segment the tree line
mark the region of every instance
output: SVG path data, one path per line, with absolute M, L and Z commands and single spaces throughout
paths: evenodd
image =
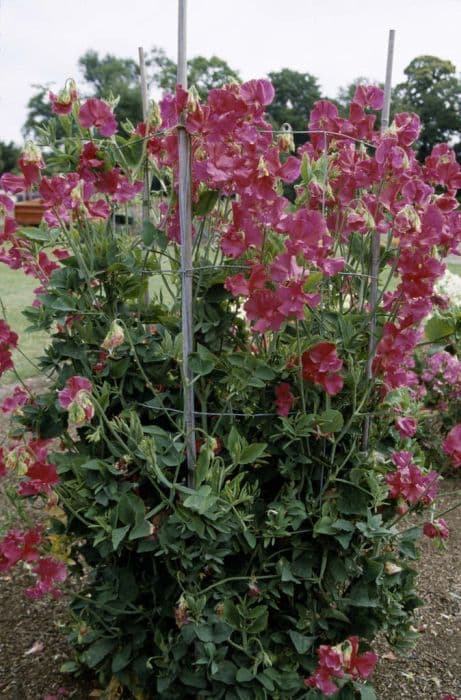
M 392 98 L 393 113 L 404 111 L 415 112 L 421 117 L 422 129 L 417 145 L 418 157 L 422 161 L 437 143 L 450 141 L 461 161 L 461 79 L 453 62 L 424 54 L 413 59 L 405 69 L 405 80 L 394 88 Z M 121 123 L 128 122 L 135 124 L 142 120 L 138 65 L 134 60 L 109 54 L 102 56 L 90 49 L 78 61 L 87 95 L 109 99 L 118 98 L 117 115 Z M 323 98 L 332 99 L 323 95 L 317 78 L 312 74 L 285 68 L 267 73 L 275 88 L 275 99 L 267 110 L 269 118 L 276 129 L 283 124 L 288 122 L 295 132 L 305 130 L 309 113 L 315 101 Z M 216 56 L 209 58 L 197 56 L 188 61 L 189 84 L 195 88 L 201 98 L 205 98 L 209 90 L 240 79 L 239 72 L 230 67 L 226 61 Z M 147 54 L 146 64 L 149 89 L 174 90 L 176 82 L 176 64 L 162 49 L 154 48 Z M 37 137 L 41 125 L 53 117 L 48 96 L 49 85 L 38 86 L 28 103 L 27 118 L 22 130 L 25 138 Z M 333 100 L 345 116 L 357 84 L 374 82 L 362 75 L 340 89 Z M 0 172 L 11 170 L 15 165 L 20 150 L 15 144 L 0 141 Z M 297 133 L 294 138 L 299 145 L 308 137 Z

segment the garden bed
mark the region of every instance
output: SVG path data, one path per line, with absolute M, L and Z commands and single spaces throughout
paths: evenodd
M 451 693 L 458 697 L 461 691 L 461 509 L 456 509 L 447 514 L 446 519 L 450 528 L 450 537 L 445 550 L 439 550 L 429 539 L 422 542 L 422 556 L 416 565 L 419 572 L 419 593 L 426 603 L 416 616 L 415 625 L 420 629 L 424 629 L 415 648 L 408 655 L 396 657 L 382 640 L 378 648 L 380 659 L 373 678 L 379 700 L 394 700 L 398 698 L 417 698 L 421 700 L 437 700 L 445 693 Z M 2 623 L 0 627 L 0 697 L 10 700 L 38 700 L 62 687 L 69 691 L 69 699 L 82 700 L 99 696 L 97 684 L 87 680 L 76 680 L 68 675 L 59 673 L 60 666 L 73 654 L 65 639 L 65 628 L 68 612 L 66 595 L 58 601 L 46 599 L 31 601 L 24 596 L 24 590 L 30 583 L 28 575 L 17 570 L 0 576 L 0 612 Z M 447 510 L 459 501 L 460 479 L 449 479 L 444 482 L 438 510 Z M 6 517 L 7 502 L 0 491 L 1 518 Z M 37 378 L 28 381 L 36 392 L 43 383 L 43 379 Z M 0 401 L 13 388 L 5 386 L 0 388 Z M 2 434 L 6 426 L 4 420 L 0 427 Z M 32 653 L 35 644 L 39 650 Z

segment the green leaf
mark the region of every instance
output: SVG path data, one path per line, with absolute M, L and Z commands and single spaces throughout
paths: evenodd
M 234 464 L 239 464 L 240 455 L 245 446 L 245 444 L 242 438 L 235 427 L 232 426 L 229 434 L 227 440 L 227 448 Z
M 168 244 L 168 240 L 166 234 L 161 230 L 157 228 L 149 221 L 145 220 L 143 224 L 141 235 L 143 241 L 146 246 L 149 247 L 153 245 L 161 251 L 165 250 Z
M 91 644 L 84 653 L 85 663 L 91 668 L 96 667 L 113 649 L 116 643 L 114 639 L 102 638 Z
M 212 488 L 208 485 L 202 485 L 197 492 L 187 497 L 184 501 L 184 506 L 202 515 L 212 508 L 212 506 L 217 502 L 217 497 L 212 494 Z
M 312 646 L 315 639 L 313 636 L 306 636 L 301 634 L 294 630 L 289 630 L 288 634 L 296 650 L 300 654 L 305 654 Z
M 253 673 L 248 669 L 243 667 L 238 670 L 236 676 L 236 681 L 240 683 L 251 682 L 254 678 L 255 677 Z
M 339 512 L 348 515 L 352 514 L 357 515 L 367 515 L 370 498 L 369 494 L 363 490 L 350 484 L 341 484 L 341 488 L 338 495 L 337 506 Z
M 208 189 L 201 192 L 199 196 L 198 202 L 194 203 L 193 208 L 193 214 L 196 216 L 204 216 L 208 214 L 213 208 L 218 200 L 220 194 L 218 190 L 208 190 Z
M 241 629 L 241 617 L 239 612 L 235 604 L 229 599 L 224 600 L 224 618 L 227 623 L 232 627 L 236 629 Z
M 266 671 L 262 671 L 264 672 L 258 674 L 257 678 L 260 683 L 268 690 L 272 693 L 275 689 L 274 683 L 272 679 L 267 675 Z
M 112 542 L 113 550 L 116 551 L 130 528 L 130 525 L 126 525 L 112 530 Z
M 334 519 L 328 516 L 324 516 L 317 521 L 314 526 L 314 535 L 324 534 L 327 535 L 332 535 L 336 534 L 336 529 L 334 526 Z
M 366 685 L 362 683 L 354 682 L 353 684 L 355 689 L 359 692 L 360 696 L 360 700 L 377 700 L 377 696 L 373 687 L 367 684 Z
M 442 339 L 445 339 L 455 332 L 455 325 L 453 321 L 447 318 L 433 317 L 426 323 L 425 330 L 425 334 L 428 340 L 432 342 L 436 342 Z
M 265 450 L 267 446 L 267 443 L 254 443 L 243 448 L 237 463 L 242 465 L 256 462 L 260 458 L 264 455 Z
M 127 644 L 127 645 L 115 654 L 112 660 L 112 664 L 111 668 L 113 673 L 117 673 L 126 667 L 131 660 L 132 650 L 131 644 Z
M 205 444 L 201 450 L 197 459 L 195 467 L 195 486 L 198 488 L 207 477 L 209 471 L 211 460 L 210 450 Z
M 79 666 L 76 662 L 72 661 L 65 661 L 59 668 L 59 672 L 62 673 L 70 673 L 70 674 L 74 673 L 78 671 L 80 667 Z
M 50 236 L 50 231 L 34 227 L 21 227 L 20 231 L 21 235 L 28 239 L 28 240 L 40 242 L 47 242 L 51 239 L 56 237 Z
M 254 634 L 259 633 L 263 631 L 267 628 L 268 622 L 268 611 L 267 606 L 257 606 L 251 609 L 251 614 L 254 621 L 247 627 L 247 631 Z
M 332 409 L 328 409 L 320 414 L 318 417 L 318 425 L 323 433 L 332 433 L 339 432 L 342 428 L 344 424 L 343 416 L 339 411 Z
M 151 524 L 147 520 L 143 520 L 134 526 L 130 532 L 128 539 L 131 541 L 137 539 L 147 537 L 151 534 L 152 530 Z
M 218 359 L 205 347 L 197 343 L 197 351 L 190 354 L 190 366 L 194 374 L 198 376 L 204 376 L 211 373 L 215 367 Z
M 243 532 L 244 537 L 247 543 L 250 547 L 252 549 L 254 549 L 256 545 L 256 538 L 254 534 L 248 529 L 245 529 Z

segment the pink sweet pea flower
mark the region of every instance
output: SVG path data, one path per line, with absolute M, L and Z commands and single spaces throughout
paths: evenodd
M 72 110 L 73 104 L 77 101 L 78 97 L 77 89 L 73 80 L 69 80 L 66 84 L 65 88 L 57 95 L 50 91 L 49 94 L 49 98 L 52 104 L 52 112 L 61 116 L 69 114 Z
M 302 358 L 302 375 L 304 380 L 318 384 L 323 387 L 330 396 L 334 396 L 342 390 L 344 383 L 342 376 L 338 373 L 343 365 L 343 361 L 337 356 L 336 347 L 333 343 L 323 342 L 314 346 L 309 350 L 303 353 Z
M 111 137 L 117 130 L 117 123 L 113 112 L 107 103 L 97 98 L 89 98 L 82 106 L 79 111 L 78 117 L 81 125 L 85 128 L 90 128 L 94 126 L 98 128 L 102 136 Z
M 383 105 L 384 91 L 376 85 L 359 85 L 356 89 L 352 102 L 357 104 L 364 108 L 369 108 L 376 111 L 381 110 Z
M 399 417 L 396 421 L 395 425 L 400 434 L 402 438 L 405 437 L 412 437 L 415 435 L 417 428 L 417 422 L 415 418 L 408 416 L 403 417 Z
M 60 596 L 61 592 L 55 585 L 63 582 L 67 579 L 67 567 L 63 562 L 56 560 L 49 556 L 42 557 L 33 569 L 33 573 L 37 575 L 38 580 L 35 586 L 26 590 L 26 594 L 30 597 L 34 599 L 40 598 L 49 593 L 56 598 Z
M 461 467 L 461 423 L 455 426 L 448 434 L 445 440 L 442 445 L 443 449 L 446 454 L 450 456 L 453 467 Z
M 424 535 L 431 539 L 448 539 L 449 535 L 449 530 L 448 526 L 446 522 L 443 518 L 439 518 L 433 522 L 428 522 L 424 523 L 423 530 Z
M 40 149 L 35 144 L 28 142 L 25 147 L 25 148 L 18 161 L 19 166 L 23 174 L 26 185 L 28 188 L 39 179 L 41 169 L 45 168 L 45 164 Z
M 19 386 L 16 386 L 11 394 L 5 398 L 1 406 L 2 412 L 7 413 L 18 413 L 22 407 L 28 402 L 30 397 L 29 393 Z
M 287 383 L 282 383 L 275 388 L 276 402 L 277 411 L 278 415 L 285 417 L 289 415 L 294 403 L 294 397 L 291 391 L 290 385 Z

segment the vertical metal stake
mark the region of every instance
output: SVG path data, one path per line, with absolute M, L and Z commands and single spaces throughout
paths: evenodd
M 376 348 L 375 340 L 378 289 L 378 283 L 380 256 L 380 232 L 374 231 L 372 235 L 371 247 L 370 286 L 370 300 L 369 300 L 371 312 L 369 328 L 369 337 L 367 367 L 367 378 L 370 383 L 373 379 L 372 365 Z M 392 77 L 393 58 L 394 52 L 395 30 L 390 30 L 389 33 L 384 96 L 381 123 L 381 132 L 385 131 L 389 124 Z M 365 452 L 368 448 L 370 427 L 370 416 L 367 416 L 365 420 L 363 438 L 363 449 Z
M 184 126 L 180 124 L 178 128 L 179 172 L 179 214 L 181 245 L 182 316 L 184 417 L 184 423 L 188 478 L 188 485 L 192 487 L 194 483 L 194 474 L 196 458 L 193 374 L 190 365 L 189 357 L 193 349 L 192 288 L 192 244 L 191 149 L 190 138 Z M 187 90 L 186 30 L 187 26 L 187 0 L 178 0 L 178 50 L 177 83 Z
M 147 126 L 148 112 L 148 103 L 147 86 L 145 66 L 145 60 L 143 47 L 138 47 L 140 74 L 140 82 L 143 120 Z M 150 178 L 149 173 L 149 164 L 146 150 L 146 155 L 144 167 L 144 181 L 142 207 L 142 222 L 147 221 L 149 217 Z M 149 293 L 148 282 L 142 299 L 147 306 L 149 303 Z

